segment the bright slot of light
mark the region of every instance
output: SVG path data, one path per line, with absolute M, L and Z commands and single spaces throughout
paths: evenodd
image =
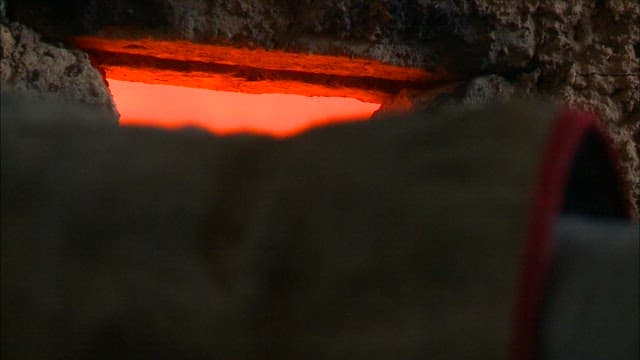
M 109 87 L 120 115 L 120 125 L 155 126 L 169 128 L 175 128 L 185 126 L 197 126 L 205 128 L 217 134 L 226 134 L 242 132 L 250 132 L 284 136 L 292 135 L 310 128 L 332 123 L 369 119 L 374 112 L 379 109 L 380 104 L 366 103 L 353 98 L 339 97 L 312 97 L 289 94 L 250 94 L 166 85 L 157 85 L 108 79 Z

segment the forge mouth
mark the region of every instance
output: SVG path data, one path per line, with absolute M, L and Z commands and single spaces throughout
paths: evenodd
M 191 126 L 199 127 L 220 135 L 226 135 L 240 133 L 255 133 L 283 137 L 294 135 L 310 128 L 332 123 L 367 120 L 380 108 L 380 104 L 363 102 L 350 97 L 312 97 L 294 94 L 271 93 L 259 94 L 212 90 L 180 86 L 147 84 L 143 83 L 108 79 L 109 87 L 120 115 L 120 125 L 149 126 L 172 128 Z
M 88 53 L 93 64 L 103 72 L 120 116 L 120 125 L 148 125 L 166 127 L 199 126 L 218 134 L 250 132 L 281 136 L 293 135 L 310 128 L 330 123 L 368 119 L 385 104 L 391 103 L 398 93 L 409 91 L 419 92 L 429 90 L 449 79 L 444 70 L 430 71 L 391 65 L 368 59 L 354 59 L 349 57 L 294 53 L 276 50 L 244 49 L 226 46 L 150 38 L 136 39 L 93 36 L 82 36 L 71 39 L 73 44 Z

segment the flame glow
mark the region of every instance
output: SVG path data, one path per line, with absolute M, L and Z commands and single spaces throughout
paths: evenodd
M 218 134 L 228 134 L 242 132 L 262 133 L 281 137 L 293 135 L 310 128 L 330 123 L 369 119 L 374 112 L 379 108 L 381 104 L 367 103 L 353 98 L 337 97 L 313 97 L 290 94 L 251 94 L 167 85 L 157 85 L 108 79 L 109 87 L 120 115 L 120 124 L 174 128 L 186 126 L 199 126 Z

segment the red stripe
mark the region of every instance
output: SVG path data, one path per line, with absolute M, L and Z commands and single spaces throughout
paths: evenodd
M 541 316 L 540 312 L 545 288 L 545 282 L 551 263 L 551 257 L 554 241 L 552 234 L 553 221 L 562 209 L 562 202 L 573 159 L 579 147 L 589 131 L 594 130 L 603 135 L 597 126 L 596 115 L 564 108 L 559 115 L 546 145 L 533 192 L 533 203 L 531 208 L 527 234 L 522 256 L 522 269 L 516 294 L 514 334 L 512 345 L 512 358 L 519 360 L 536 360 L 538 344 L 537 338 Z M 612 161 L 617 162 L 615 152 L 608 146 L 609 155 Z

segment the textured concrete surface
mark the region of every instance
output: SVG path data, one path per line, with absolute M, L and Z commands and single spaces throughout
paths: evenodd
M 17 23 L 0 23 L 0 35 L 2 43 L 0 58 L 0 84 L 3 90 L 11 89 L 26 93 L 43 95 L 52 94 L 68 99 L 100 107 L 107 114 L 113 114 L 113 119 L 117 119 L 116 110 L 106 84 L 98 70 L 92 66 L 87 55 L 80 51 L 66 48 L 61 44 L 55 44 L 44 42 L 38 34 L 24 25 Z
M 640 88 L 638 55 L 640 5 L 638 1 L 604 0 L 600 1 L 580 0 L 563 1 L 541 0 L 508 1 L 504 0 L 370 0 L 303 0 L 294 2 L 281 0 L 165 0 L 69 1 L 24 0 L 9 3 L 8 15 L 52 36 L 62 37 L 74 34 L 95 33 L 106 26 L 114 26 L 120 30 L 134 28 L 160 37 L 186 39 L 197 42 L 210 42 L 283 49 L 294 51 L 372 58 L 393 64 L 420 67 L 430 70 L 441 67 L 456 73 L 463 84 L 453 97 L 474 103 L 476 98 L 490 99 L 491 90 L 500 99 L 504 94 L 522 96 L 551 96 L 566 103 L 599 112 L 614 143 L 621 152 L 628 186 L 635 184 L 638 195 L 638 149 L 633 140 L 639 133 Z M 405 99 L 427 107 L 436 96 L 420 94 L 400 94 L 390 106 L 396 109 Z

